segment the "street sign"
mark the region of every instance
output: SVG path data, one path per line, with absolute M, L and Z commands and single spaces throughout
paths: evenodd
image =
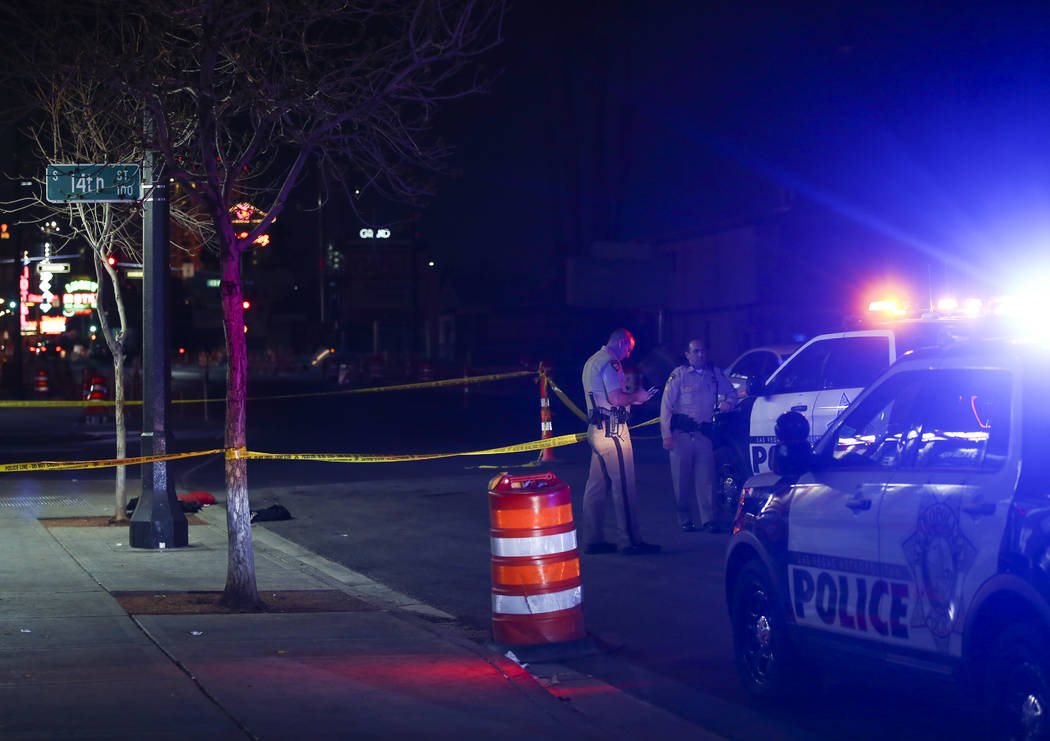
M 140 200 L 141 183 L 140 166 L 136 164 L 53 164 L 46 167 L 46 199 L 50 202 L 114 202 Z
M 37 272 L 42 273 L 66 273 L 70 272 L 70 264 L 67 262 L 46 262 L 42 261 L 37 263 Z

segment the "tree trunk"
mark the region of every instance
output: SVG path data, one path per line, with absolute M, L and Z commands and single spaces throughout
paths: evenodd
M 246 384 L 247 354 L 244 327 L 239 254 L 227 246 L 223 253 L 221 290 L 227 351 L 227 405 L 225 432 L 225 446 L 228 451 L 225 470 L 227 494 L 228 557 L 227 578 L 221 604 L 236 609 L 259 609 L 262 605 L 256 585 L 254 557 L 251 538 L 246 459 L 237 457 L 235 453 L 246 449 Z
M 126 421 L 124 402 L 125 397 L 124 376 L 124 340 L 126 336 L 127 318 L 116 270 L 106 262 L 105 258 L 108 253 L 108 246 L 99 246 L 97 242 L 91 245 L 96 269 L 97 299 L 96 315 L 99 322 L 100 330 L 113 359 L 114 420 L 116 435 L 116 459 L 126 459 L 127 445 Z M 126 466 L 116 466 L 115 471 L 115 508 L 111 523 L 125 523 L 129 521 L 126 511 L 127 498 L 126 487 Z M 115 330 L 111 328 L 103 306 L 104 275 L 113 292 L 114 302 L 117 308 L 119 325 Z M 88 222 L 82 203 L 77 205 L 81 223 Z M 107 208 L 105 223 L 109 223 L 109 204 L 105 204 Z
M 127 447 L 127 435 L 125 409 L 125 397 L 123 344 L 120 343 L 118 352 L 113 354 L 114 385 L 114 416 L 116 431 L 116 459 L 126 459 Z M 126 467 L 122 465 L 115 468 L 115 511 L 111 522 L 120 523 L 128 522 L 126 511 L 127 502 L 126 481 Z

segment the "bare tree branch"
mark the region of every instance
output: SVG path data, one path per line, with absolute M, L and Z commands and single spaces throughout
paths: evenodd
M 72 75 L 70 63 L 47 53 L 46 44 L 70 45 L 94 95 L 138 121 L 147 109 L 155 121 L 156 141 L 140 142 L 137 154 L 150 146 L 162 155 L 167 173 L 208 220 L 220 256 L 222 305 L 228 355 L 226 448 L 245 448 L 246 347 L 244 338 L 240 258 L 245 249 L 278 218 L 309 163 L 316 163 L 330 185 L 412 203 L 432 195 L 427 179 L 441 172 L 450 150 L 433 136 L 432 123 L 438 104 L 483 91 L 487 78 L 478 61 L 502 40 L 503 0 L 190 0 L 81 0 L 74 5 L 45 0 L 32 15 L 47 19 L 35 25 L 47 30 L 45 43 L 34 48 L 58 69 Z M 234 457 L 226 462 L 229 557 L 224 603 L 240 607 L 258 605 L 248 515 L 246 461 Z M 242 239 L 232 223 L 230 208 L 241 199 L 251 201 L 268 215 Z M 127 122 L 104 115 L 105 124 L 127 129 Z

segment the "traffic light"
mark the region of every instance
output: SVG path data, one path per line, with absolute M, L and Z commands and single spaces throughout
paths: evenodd
M 109 255 L 106 259 L 107 264 L 111 266 L 116 266 L 117 262 L 117 260 L 115 256 L 111 255 Z
M 246 310 L 250 309 L 251 305 L 251 301 L 246 299 L 242 301 L 242 307 L 245 311 Z

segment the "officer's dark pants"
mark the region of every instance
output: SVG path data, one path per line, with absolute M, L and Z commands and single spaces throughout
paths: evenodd
M 592 452 L 589 474 L 583 497 L 583 533 L 585 546 L 604 541 L 604 509 L 607 494 L 611 494 L 616 520 L 617 540 L 622 547 L 642 542 L 637 521 L 636 487 L 632 443 L 627 424 L 620 424 L 618 435 L 607 438 L 603 427 L 589 426 L 587 436 Z
M 713 486 L 715 470 L 712 441 L 700 432 L 690 432 L 674 431 L 672 435 L 673 447 L 669 452 L 671 472 L 679 523 L 684 524 L 693 520 L 691 500 L 695 499 L 700 518 L 701 525 L 714 522 L 716 514 L 713 497 Z

